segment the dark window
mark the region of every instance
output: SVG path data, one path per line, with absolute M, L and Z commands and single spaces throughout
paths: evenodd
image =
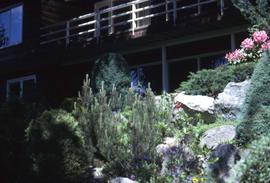
M 23 6 L 21 5 L 19 6 L 18 6 L 2 12 L 0 12 L 0 48 L 7 47 L 14 45 L 20 44 L 22 41 L 22 37 L 23 17 Z
M 36 86 L 36 76 L 34 75 L 29 75 L 31 76 L 27 76 L 19 78 L 12 79 L 7 81 L 6 95 L 7 99 L 12 98 L 10 97 L 29 98 L 34 95 L 35 90 Z

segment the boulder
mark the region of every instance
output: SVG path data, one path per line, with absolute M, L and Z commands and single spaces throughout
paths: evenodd
M 205 146 L 210 149 L 214 149 L 220 144 L 233 140 L 236 136 L 236 128 L 232 125 L 223 125 L 218 127 L 217 127 L 207 130 L 202 136 L 200 140 L 200 147 L 202 148 Z
M 214 102 L 214 105 L 216 113 L 222 116 L 223 118 L 232 120 L 239 119 L 241 107 L 245 99 L 247 89 L 249 88 L 250 84 L 250 80 L 245 80 L 247 81 L 237 83 L 233 82 L 228 83 L 223 92 L 219 94 Z
M 230 144 L 220 144 L 214 149 L 210 156 L 209 161 L 210 162 L 208 168 L 210 172 L 212 177 L 218 182 L 224 182 L 224 179 L 228 177 L 229 176 L 229 172 L 232 167 L 235 163 L 236 161 L 240 159 L 239 151 L 238 150 L 234 145 Z
M 159 155 L 160 154 L 162 158 L 162 168 L 160 174 L 163 176 L 173 176 L 176 180 L 179 175 L 183 169 L 191 169 L 197 166 L 197 160 L 194 155 L 193 153 L 188 147 L 184 141 L 178 142 L 180 141 L 175 138 L 165 138 L 165 140 L 163 144 L 158 145 L 156 149 Z M 173 167 L 170 166 L 171 162 L 178 162 L 179 159 L 179 163 L 174 163 Z
M 214 98 L 206 96 L 198 95 L 185 95 L 182 91 L 182 93 L 177 94 L 174 99 L 174 103 L 178 103 L 178 102 L 182 104 L 188 108 L 194 111 L 199 112 L 206 112 L 210 114 L 213 114 L 214 112 Z
M 110 181 L 110 183 L 137 183 L 137 182 L 132 180 L 128 178 L 122 177 L 118 177 Z
M 94 169 L 93 167 L 92 173 L 93 171 L 92 175 L 93 173 L 93 178 L 95 183 L 104 183 L 104 176 L 102 172 L 103 170 L 103 168 L 101 168 L 95 167 Z

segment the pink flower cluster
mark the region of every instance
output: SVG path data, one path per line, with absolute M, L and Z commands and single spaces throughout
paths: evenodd
M 261 49 L 263 52 L 268 51 L 266 50 L 270 49 L 270 40 L 268 41 L 263 44 L 262 43 Z
M 230 64 L 235 64 L 245 62 L 253 62 L 259 60 L 263 52 L 268 51 L 266 50 L 270 49 L 270 41 L 268 36 L 266 32 L 264 31 L 257 31 L 252 34 L 252 37 L 244 39 L 241 44 L 241 49 L 237 49 L 234 51 L 226 54 L 225 58 L 227 59 Z
M 252 38 L 253 36 L 254 41 L 257 43 L 261 43 L 265 42 L 268 38 L 268 36 L 266 32 L 264 31 L 256 31 L 258 32 L 254 32 Z
M 243 50 L 237 49 L 233 52 L 227 53 L 225 57 L 227 59 L 228 59 L 229 62 L 233 62 L 240 63 L 245 57 L 242 51 Z
M 248 50 L 252 49 L 254 47 L 254 43 L 252 39 L 250 38 L 246 38 L 243 42 L 242 40 L 241 47 L 242 47 Z

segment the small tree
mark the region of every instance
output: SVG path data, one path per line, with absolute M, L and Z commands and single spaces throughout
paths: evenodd
M 109 53 L 102 55 L 95 63 L 94 67 L 91 74 L 92 74 L 92 82 L 95 92 L 99 90 L 101 88 L 102 82 L 103 84 L 104 89 L 107 93 L 111 92 L 111 89 L 114 85 L 118 90 L 121 93 L 127 92 L 128 88 L 130 87 L 130 83 L 131 81 L 128 66 L 125 60 L 121 55 L 113 53 Z
M 269 1 L 267 0 L 256 0 L 256 2 L 252 0 L 232 0 L 233 4 L 238 8 L 245 17 L 246 19 L 250 21 L 252 25 L 257 25 L 259 29 L 265 29 L 269 31 L 270 31 L 270 10 Z
M 258 138 L 262 135 L 268 134 L 270 131 L 270 89 L 269 91 L 270 85 L 270 62 L 269 53 L 264 55 L 262 59 L 257 64 L 253 75 L 251 79 L 251 84 L 249 89 L 246 95 L 245 101 L 243 105 L 242 119 L 241 122 L 237 128 L 238 138 L 239 142 L 245 145 Z
M 120 96 L 115 87 L 111 90 L 110 95 L 107 94 L 102 84 L 98 93 L 94 94 L 90 86 L 90 81 L 87 76 L 75 106 L 75 112 L 87 143 L 88 143 L 88 148 L 92 149 L 93 146 L 96 151 L 95 156 L 107 164 L 106 169 L 107 174 L 111 174 L 115 176 L 127 176 L 131 174 L 142 175 L 139 171 L 143 172 L 142 168 L 144 164 L 155 160 L 155 148 L 158 143 L 159 138 L 159 134 L 155 127 L 159 119 L 157 111 L 158 109 L 155 103 L 155 99 L 152 91 L 148 88 L 144 97 L 139 96 L 131 89 L 127 91 L 125 95 Z

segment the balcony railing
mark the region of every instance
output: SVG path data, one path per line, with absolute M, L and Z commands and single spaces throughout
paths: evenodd
M 130 2 L 114 6 L 87 14 L 59 23 L 41 28 L 40 44 L 43 45 L 58 42 L 63 42 L 67 47 L 71 42 L 84 41 L 88 41 L 95 40 L 99 41 L 101 37 L 107 36 L 111 34 L 115 34 L 128 33 L 134 36 L 137 31 L 147 28 L 156 17 L 159 17 L 157 21 L 161 21 L 163 17 L 165 22 L 171 20 L 175 26 L 177 21 L 177 17 L 181 16 L 181 12 L 189 11 L 189 13 L 198 15 L 209 6 L 214 5 L 223 16 L 224 0 L 174 0 L 165 0 L 162 2 L 156 3 L 152 3 L 152 0 L 135 0 Z M 183 4 L 183 2 L 191 2 L 188 4 Z

